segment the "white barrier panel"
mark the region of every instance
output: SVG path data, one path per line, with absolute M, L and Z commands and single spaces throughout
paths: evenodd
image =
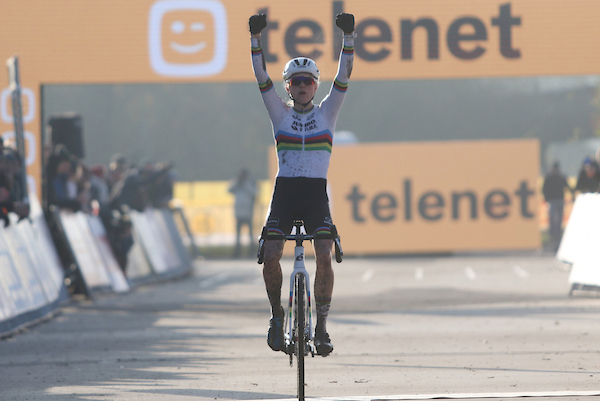
M 572 284 L 587 286 L 593 286 L 600 287 L 600 251 L 596 248 L 589 248 L 585 249 L 582 249 L 582 253 L 572 265 L 569 277 L 569 283 Z
M 113 290 L 116 292 L 127 292 L 130 288 L 126 278 L 118 263 L 110 246 L 104 226 L 101 220 L 98 216 L 89 215 L 85 215 L 92 235 L 95 240 L 98 249 L 111 280 Z
M 25 234 L 30 237 L 30 249 L 38 256 L 39 264 L 38 272 L 42 280 L 42 284 L 53 301 L 56 300 L 64 289 L 64 273 L 63 268 L 40 204 L 36 197 L 30 200 L 31 213 L 30 214 L 31 224 L 24 225 L 24 230 L 29 232 Z
M 27 221 L 17 223 L 16 215 L 11 215 L 12 225 L 5 229 L 6 238 L 13 253 L 14 259 L 23 284 L 28 292 L 33 304 L 32 305 L 34 310 L 50 303 L 51 288 L 47 294 L 43 286 L 43 279 L 39 274 L 37 265 L 42 262 L 37 261 L 35 255 L 30 249 L 30 241 L 34 238 L 26 236 L 21 227 L 31 224 Z
M 130 280 L 137 280 L 139 281 L 151 276 L 153 272 L 151 267 L 145 254 L 140 240 L 136 239 L 131 249 L 128 254 L 128 262 L 126 270 L 127 276 Z
M 175 220 L 174 211 L 167 209 L 161 209 L 160 212 L 162 218 L 161 220 L 168 231 L 175 247 L 184 266 L 191 269 L 192 263 L 190 255 L 184 244 L 180 233 Z M 183 220 L 186 217 L 181 214 L 180 216 Z
M 579 194 L 576 198 L 557 253 L 557 259 L 567 263 L 574 263 L 577 258 L 581 255 L 582 251 L 589 247 L 594 241 L 596 237 L 597 227 L 594 230 L 594 225 L 597 224 L 598 212 L 597 207 L 600 203 L 600 195 L 596 194 Z
M 30 220 L 19 221 L 14 214 L 10 214 L 11 226 L 4 228 L 0 226 L 0 334 L 10 333 L 19 328 L 46 316 L 58 307 L 60 302 L 67 297 L 63 279 L 63 270 L 48 230 L 40 205 L 36 198 L 32 196 L 30 205 L 31 207 Z
M 162 274 L 168 272 L 168 267 L 163 255 L 165 251 L 164 250 L 160 243 L 155 241 L 155 236 L 152 232 L 152 229 L 147 219 L 146 214 L 135 211 L 131 211 L 130 216 L 132 221 L 135 234 L 135 241 L 141 243 L 150 265 L 155 274 Z
M 8 300 L 5 305 L 3 301 L 3 309 L 6 315 L 6 318 L 10 318 L 32 309 L 32 302 L 24 286 L 18 273 L 16 263 L 9 248 L 4 229 L 0 228 L 0 284 L 3 289 L 4 295 Z
M 178 232 L 173 232 L 169 225 L 175 226 L 174 221 L 169 222 L 168 219 L 173 219 L 170 211 L 149 208 L 142 212 L 132 211 L 130 215 L 134 227 L 135 243 L 134 247 L 128 257 L 136 259 L 136 262 L 141 262 L 140 250 L 141 250 L 153 272 L 158 275 L 177 275 L 189 271 L 191 267 L 190 259 L 188 255 L 184 255 L 185 250 Z
M 2 285 L 2 270 L 0 270 L 0 322 L 6 320 L 15 315 L 15 312 L 13 306 L 12 301 L 8 295 L 5 291 L 4 285 Z M 4 258 L 0 256 L 0 265 L 4 263 Z
M 574 285 L 583 285 L 600 286 L 600 250 L 597 246 L 600 242 L 600 200 L 600 194 L 580 194 L 576 199 L 569 220 L 565 229 L 557 255 L 557 260 L 572 264 L 569 278 L 569 282 Z
M 89 230 L 85 230 L 87 220 L 83 226 L 78 217 L 78 213 L 71 213 L 64 211 L 60 211 L 60 217 L 63 228 L 73 252 L 82 275 L 88 287 L 92 289 L 112 287 L 112 283 L 109 275 L 103 264 L 102 258 L 89 233 Z
M 43 289 L 33 267 L 33 262 L 24 244 L 15 234 L 14 224 L 4 229 L 4 240 L 11 254 L 13 265 L 16 269 L 15 272 L 19 278 L 20 283 L 23 289 L 23 296 L 17 300 L 17 304 L 26 305 L 24 308 L 19 308 L 19 314 L 31 310 L 44 306 L 48 301 L 45 296 Z M 20 302 L 25 299 L 28 300 L 24 303 Z
M 166 263 L 169 269 L 176 269 L 181 267 L 182 263 L 178 250 L 174 243 L 161 211 L 157 209 L 147 209 L 144 213 L 146 214 L 149 224 L 152 228 L 152 231 L 155 237 L 155 241 L 161 244 L 163 250 Z

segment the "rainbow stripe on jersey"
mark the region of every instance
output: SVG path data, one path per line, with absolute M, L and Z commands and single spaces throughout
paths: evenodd
M 281 131 L 278 132 L 275 137 L 277 152 L 285 150 L 300 151 L 326 151 L 331 153 L 332 149 L 333 136 L 329 130 L 319 132 L 304 136 L 294 134 Z

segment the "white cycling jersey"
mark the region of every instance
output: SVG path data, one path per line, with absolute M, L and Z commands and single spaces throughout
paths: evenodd
M 273 87 L 273 83 L 269 77 L 264 62 L 260 41 L 255 38 L 251 38 L 253 69 L 266 107 L 271 120 L 278 158 L 278 170 L 277 177 L 297 177 L 320 178 L 326 179 L 329 165 L 336 122 L 344 100 L 353 64 L 354 46 L 354 35 L 344 35 L 343 46 L 339 61 L 337 74 L 329 93 L 320 104 L 301 112 L 296 110 L 281 99 Z

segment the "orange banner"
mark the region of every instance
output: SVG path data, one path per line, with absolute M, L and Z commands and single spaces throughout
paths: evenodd
M 335 76 L 342 32 L 334 26 L 334 16 L 342 10 L 356 15 L 355 60 L 353 74 L 354 80 L 375 80 L 600 74 L 600 25 L 596 21 L 600 11 L 598 0 L 549 0 L 541 2 L 522 0 L 431 0 L 362 2 L 355 0 L 306 0 L 299 6 L 287 2 L 267 0 L 106 0 L 98 1 L 48 0 L 3 0 L 0 16 L 0 57 L 5 60 L 17 54 L 20 59 L 30 182 L 35 187 L 40 184 L 40 88 L 42 84 L 172 82 L 252 82 L 248 17 L 256 12 L 268 13 L 268 24 L 262 36 L 263 51 L 271 77 L 277 81 L 286 62 L 297 55 L 307 55 L 316 59 L 325 80 Z M 7 90 L 1 90 L 0 136 L 11 138 L 12 120 Z M 0 89 L 8 87 L 7 77 L 0 74 Z
M 365 144 L 334 147 L 328 179 L 333 220 L 342 236 L 343 249 L 348 255 L 441 252 L 487 250 L 537 249 L 541 244 L 538 216 L 539 141 L 535 140 L 504 140 L 500 141 L 469 141 Z M 273 176 L 277 170 L 274 149 L 270 165 Z
M 355 13 L 356 29 L 354 79 L 445 78 L 491 76 L 596 74 L 600 72 L 600 58 L 595 50 L 600 48 L 600 26 L 595 19 L 600 13 L 600 4 L 596 0 L 500 1 L 438 0 L 361 2 L 354 0 L 305 0 L 300 7 L 282 1 L 230 0 L 147 0 L 125 1 L 110 0 L 77 2 L 70 0 L 37 1 L 5 0 L 0 18 L 0 55 L 5 59 L 16 54 L 20 56 L 24 80 L 45 83 L 154 82 L 181 80 L 233 82 L 253 80 L 250 65 L 248 17 L 257 12 L 267 12 L 269 24 L 263 34 L 263 48 L 272 76 L 277 79 L 286 61 L 299 54 L 315 57 L 326 78 L 334 77 L 342 32 L 333 23 L 335 14 L 342 11 Z

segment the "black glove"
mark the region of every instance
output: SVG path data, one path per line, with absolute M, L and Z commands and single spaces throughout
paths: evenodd
M 266 26 L 267 24 L 266 20 L 267 16 L 264 14 L 255 14 L 249 18 L 249 29 L 252 34 L 257 34 L 261 32 Z
M 343 13 L 341 13 L 336 16 L 335 22 L 338 27 L 342 29 L 345 34 L 349 34 L 353 32 L 354 28 L 355 22 L 353 14 Z

